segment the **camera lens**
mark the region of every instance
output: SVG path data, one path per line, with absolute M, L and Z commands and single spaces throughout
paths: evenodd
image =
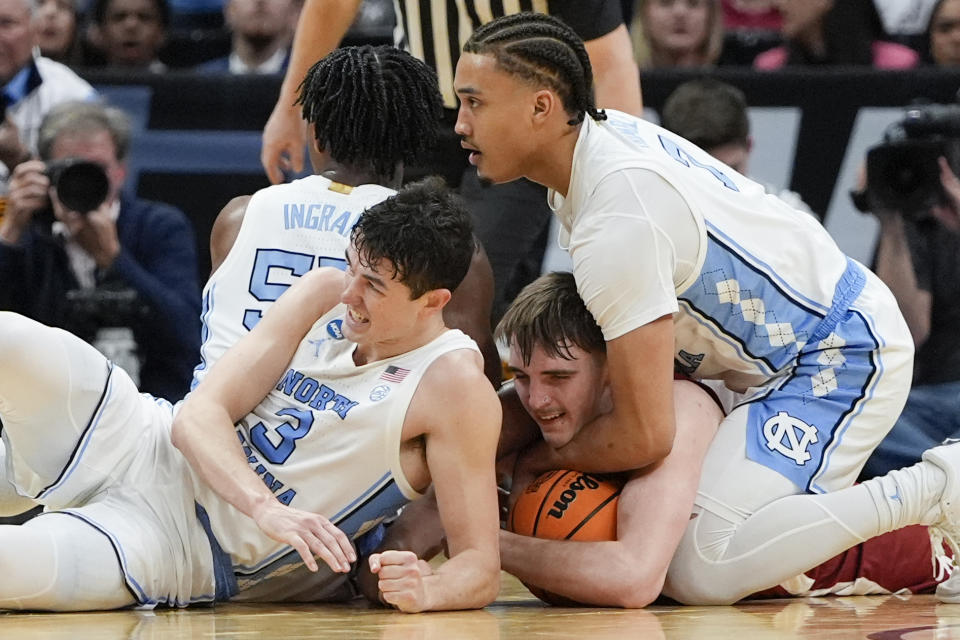
M 98 163 L 81 159 L 72 158 L 66 160 L 49 163 L 47 171 L 52 184 L 57 190 L 57 197 L 66 208 L 84 214 L 96 209 L 105 201 L 109 191 L 109 181 L 104 168 Z

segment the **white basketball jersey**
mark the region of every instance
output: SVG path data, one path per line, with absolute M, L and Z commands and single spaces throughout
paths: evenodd
M 441 355 L 457 349 L 478 349 L 473 341 L 458 330 L 449 330 L 429 343 L 405 354 L 359 366 L 352 361 L 355 344 L 344 338 L 340 329 L 346 307 L 340 304 L 317 321 L 301 343 L 285 374 L 263 401 L 237 425 L 237 434 L 250 464 L 280 501 L 296 508 L 324 515 L 354 540 L 419 494 L 407 483 L 400 466 L 401 431 L 408 406 L 427 368 Z M 240 592 L 270 579 L 278 579 L 303 565 L 296 551 L 267 537 L 252 520 L 221 499 L 203 482 L 196 482 L 198 501 L 207 511 L 215 538 L 231 558 Z
M 328 266 L 345 269 L 344 258 L 352 228 L 364 210 L 394 194 L 394 190 L 375 184 L 346 187 L 321 176 L 310 176 L 290 183 L 268 187 L 257 192 L 250 199 L 236 240 L 224 261 L 208 281 L 203 291 L 201 362 L 195 370 L 191 389 L 195 387 L 224 352 L 257 324 L 265 311 L 296 279 L 315 267 Z
M 561 244 L 569 247 L 579 288 L 600 262 L 614 262 L 621 281 L 603 283 L 617 292 L 613 302 L 598 309 L 594 291 L 580 291 L 609 340 L 653 319 L 649 314 L 675 313 L 677 359 L 691 375 L 704 378 L 721 377 L 735 390 L 762 384 L 787 368 L 808 341 L 816 338 L 816 328 L 830 312 L 842 277 L 851 265 L 822 226 L 809 215 L 791 208 L 776 197 L 766 194 L 762 186 L 735 172 L 693 144 L 651 123 L 608 109 L 609 120 L 597 122 L 587 117 L 576 145 L 570 185 L 566 199 L 551 190 L 549 198 L 562 223 Z M 675 276 L 671 288 L 646 298 L 645 281 L 651 275 L 631 267 L 631 256 L 596 255 L 597 239 L 606 234 L 631 234 L 630 216 L 642 216 L 659 205 L 640 193 L 614 191 L 608 178 L 619 171 L 634 169 L 652 170 L 676 189 L 692 211 L 701 236 L 697 254 L 682 258 L 696 267 L 684 277 Z M 617 332 L 611 337 L 602 317 L 616 318 Z M 638 236 L 632 251 L 647 251 L 646 238 Z

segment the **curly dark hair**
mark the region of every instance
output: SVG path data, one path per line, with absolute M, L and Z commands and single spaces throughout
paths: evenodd
M 457 196 L 437 176 L 407 184 L 395 195 L 367 209 L 352 230 L 351 241 L 357 252 L 359 261 L 366 266 L 372 266 L 386 259 L 392 264 L 393 272 L 390 277 L 395 277 L 411 290 L 411 299 L 416 299 L 428 291 L 443 288 L 453 291 L 462 281 L 468 270 L 476 247 L 469 215 Z
M 338 48 L 312 66 L 299 87 L 296 104 L 302 105 L 302 118 L 313 125 L 318 145 L 340 163 L 358 166 L 372 166 L 378 175 L 391 175 L 399 162 L 415 163 L 437 143 L 443 109 L 436 74 L 422 62 L 395 47 L 363 45 Z
M 606 120 L 604 112 L 596 108 L 591 64 L 583 42 L 573 29 L 557 18 L 544 14 L 524 12 L 499 18 L 480 27 L 470 37 L 463 47 L 465 53 L 486 54 L 494 57 L 501 68 L 532 83 L 545 86 L 557 92 L 566 110 L 572 117 L 568 124 L 580 124 L 588 113 L 594 120 Z
M 495 336 L 510 346 L 516 346 L 525 364 L 529 364 L 535 347 L 540 346 L 548 355 L 565 359 L 573 359 L 569 347 L 576 346 L 589 353 L 606 353 L 606 344 L 602 331 L 578 293 L 573 274 L 566 272 L 551 272 L 540 277 L 524 287 L 507 310 L 496 329 Z

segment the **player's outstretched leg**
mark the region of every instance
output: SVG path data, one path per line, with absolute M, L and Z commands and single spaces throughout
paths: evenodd
M 85 522 L 70 515 L 53 513 L 42 515 L 21 526 L 8 525 L 0 526 L 0 609 L 27 610 L 72 611 L 118 608 L 134 604 L 134 599 L 125 584 L 116 553 L 107 537 Z
M 700 509 L 688 527 L 671 564 L 665 588 L 667 595 L 687 604 L 729 604 L 750 594 L 790 579 L 864 540 L 913 524 L 923 524 L 945 535 L 952 547 L 960 542 L 960 443 L 929 450 L 921 462 L 851 487 L 826 494 L 796 494 L 775 499 L 759 507 L 699 498 Z M 742 464 L 738 487 L 760 486 L 766 482 L 776 487 L 779 475 L 761 465 Z M 956 582 L 941 589 L 943 598 L 949 598 L 957 586 Z M 721 494 L 729 498 L 732 494 L 728 491 Z

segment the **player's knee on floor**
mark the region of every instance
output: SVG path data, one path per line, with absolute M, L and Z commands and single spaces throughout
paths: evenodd
M 667 574 L 664 590 L 665 595 L 683 604 L 690 605 L 729 605 L 744 597 L 739 581 L 730 580 L 729 562 L 721 559 L 721 550 L 717 548 L 706 548 L 696 537 L 696 526 L 688 529 L 675 552 Z

